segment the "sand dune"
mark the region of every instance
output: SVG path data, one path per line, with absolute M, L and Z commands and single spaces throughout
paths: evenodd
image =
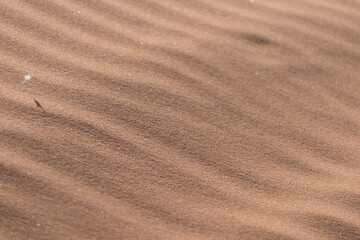
M 66 0 L 58 1 L 36 0 L 6 0 L 0 2 L 0 239 L 239 239 L 284 240 L 317 239 L 360 240 L 360 2 L 356 0 L 290 0 L 286 1 L 262 0 L 195 0 L 187 1 L 165 0 Z M 43 107 L 43 111 L 35 105 L 34 98 Z

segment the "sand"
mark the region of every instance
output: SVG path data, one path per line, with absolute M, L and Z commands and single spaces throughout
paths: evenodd
M 356 0 L 253 0 L 152 0 L 148 1 L 136 0 L 2 0 L 0 7 L 0 239 L 163 239 L 326 240 L 360 240 L 360 3 Z

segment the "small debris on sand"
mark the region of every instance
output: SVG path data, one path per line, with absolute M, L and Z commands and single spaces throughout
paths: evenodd
M 35 104 L 36 102 L 37 107 L 41 108 L 42 111 L 44 111 L 44 110 L 40 103 L 35 99 L 34 98 Z
M 32 78 L 32 76 L 28 74 L 24 76 L 24 79 L 22 83 L 23 84 L 26 82 L 31 80 Z

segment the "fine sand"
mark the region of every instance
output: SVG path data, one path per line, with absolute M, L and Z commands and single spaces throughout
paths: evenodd
M 319 240 L 360 240 L 360 0 L 94 0 L 0 0 L 0 239 L 170 239 Z

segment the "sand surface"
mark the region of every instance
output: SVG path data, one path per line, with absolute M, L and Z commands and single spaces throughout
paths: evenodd
M 319 240 L 360 240 L 360 1 L 354 0 L 132 0 L 0 0 L 0 239 L 170 239 Z

